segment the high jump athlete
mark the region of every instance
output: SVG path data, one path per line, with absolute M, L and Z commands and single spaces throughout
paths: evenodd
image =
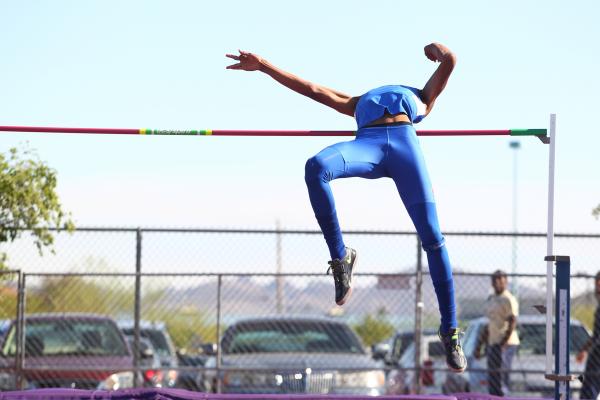
M 440 337 L 446 349 L 446 360 L 449 368 L 456 372 L 464 371 L 467 363 L 460 344 L 456 313 L 452 272 L 449 257 L 439 225 L 435 202 L 428 174 L 413 124 L 419 122 L 430 113 L 438 97 L 444 89 L 456 63 L 456 57 L 448 48 L 438 43 L 432 43 L 424 47 L 425 57 L 440 64 L 422 89 L 401 85 L 389 85 L 373 89 L 360 96 L 353 96 L 310 82 L 278 68 L 258 55 L 240 50 L 239 55 L 229 54 L 225 56 L 238 61 L 226 68 L 236 70 L 261 71 L 288 88 L 356 119 L 358 129 L 354 140 L 331 145 L 307 161 L 305 169 L 305 178 L 312 207 L 329 249 L 331 259 L 327 273 L 332 271 L 335 285 L 335 302 L 342 306 L 350 297 L 353 271 L 356 266 L 357 252 L 344 243 L 329 182 L 338 178 L 359 177 L 373 179 L 384 177 L 392 178 L 419 236 L 426 254 L 441 316 Z

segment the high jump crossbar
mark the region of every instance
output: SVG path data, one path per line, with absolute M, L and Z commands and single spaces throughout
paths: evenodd
M 106 134 L 129 135 L 195 136 L 285 136 L 289 137 L 300 136 L 324 137 L 329 136 L 356 136 L 356 131 L 315 130 L 177 130 L 110 128 L 53 127 L 25 126 L 0 126 L 0 132 L 53 133 L 78 134 Z M 553 256 L 554 220 L 554 196 L 555 152 L 556 115 L 550 114 L 550 129 L 524 129 L 482 130 L 417 130 L 417 135 L 422 136 L 535 136 L 549 146 L 548 212 L 547 227 L 547 256 Z M 552 353 L 553 279 L 553 261 L 547 261 L 547 292 L 545 309 L 546 313 L 546 374 L 552 374 Z
M 355 136 L 356 131 L 316 130 L 212 130 L 208 129 L 202 130 L 165 130 L 157 129 L 97 128 L 61 127 L 18 126 L 0 126 L 0 131 L 9 132 L 48 133 L 87 134 L 145 135 L 184 136 L 319 136 Z M 416 135 L 423 136 L 535 136 L 547 144 L 548 138 L 546 129 L 506 129 L 502 130 L 418 130 Z

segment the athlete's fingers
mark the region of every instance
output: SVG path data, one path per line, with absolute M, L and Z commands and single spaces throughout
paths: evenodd
M 227 69 L 234 69 L 236 70 L 241 69 L 241 63 L 237 63 L 237 64 L 230 65 L 225 68 Z
M 239 56 L 231 54 L 226 54 L 226 57 L 236 60 L 239 60 Z

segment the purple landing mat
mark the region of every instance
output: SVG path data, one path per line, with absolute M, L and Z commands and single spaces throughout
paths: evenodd
M 539 398 L 531 397 L 501 397 L 487 394 L 479 393 L 456 393 L 452 395 L 458 400 L 539 400 Z M 554 400 L 552 399 L 541 399 L 544 400 Z
M 373 400 L 375 397 L 363 396 L 331 395 L 263 395 L 257 394 L 253 395 L 241 394 L 211 394 L 194 392 L 177 389 L 128 389 L 112 391 L 97 390 L 57 389 L 41 389 L 0 393 L 0 400 L 56 400 L 61 399 L 84 400 L 102 400 L 106 399 L 115 400 L 211 400 L 224 399 L 261 400 L 265 399 L 282 400 L 295 400 L 324 399 Z M 375 398 L 379 399 L 416 400 L 458 400 L 452 396 L 435 396 L 401 395 L 399 396 L 380 396 Z M 488 395 L 486 399 L 493 397 Z M 482 397 L 475 400 L 483 400 Z M 462 400 L 472 400 L 466 398 Z
M 236 399 L 245 400 L 261 400 L 265 399 L 278 400 L 301 400 L 318 399 L 323 400 L 327 399 L 346 400 L 372 400 L 376 399 L 399 400 L 457 400 L 454 396 L 432 395 L 411 395 L 379 396 L 349 395 L 337 395 L 333 394 L 329 395 L 319 394 L 292 395 L 280 394 L 282 395 L 271 394 L 267 395 L 263 394 L 207 394 L 206 400 L 214 400 L 223 399 L 232 400 Z

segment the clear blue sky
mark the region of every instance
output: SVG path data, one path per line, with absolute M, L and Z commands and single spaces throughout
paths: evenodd
M 597 123 L 600 61 L 598 49 L 600 7 L 598 1 L 440 1 L 422 2 L 334 0 L 330 1 L 50 1 L 0 1 L 0 125 L 83 126 L 182 129 L 355 129 L 354 121 L 277 85 L 261 74 L 225 70 L 225 53 L 243 49 L 256 52 L 283 68 L 304 77 L 354 95 L 388 82 L 422 86 L 436 66 L 424 57 L 422 47 L 434 40 L 446 44 L 458 55 L 458 65 L 434 112 L 419 127 L 423 129 L 528 128 L 547 127 L 550 113 L 558 114 L 556 231 L 567 232 L 600 232 L 600 222 L 591 217 L 591 209 L 600 202 L 600 130 Z M 0 151 L 27 141 L 47 163 L 58 171 L 61 200 L 79 225 L 273 227 L 277 218 L 285 228 L 316 228 L 303 180 L 305 159 L 339 138 L 130 137 L 1 133 Z M 443 230 L 510 230 L 511 226 L 512 155 L 507 138 L 426 138 L 421 140 L 437 197 Z M 391 181 L 353 179 L 333 183 L 343 229 L 413 229 Z M 527 231 L 544 231 L 546 224 L 547 147 L 532 138 L 524 138 L 519 151 L 519 229 Z

